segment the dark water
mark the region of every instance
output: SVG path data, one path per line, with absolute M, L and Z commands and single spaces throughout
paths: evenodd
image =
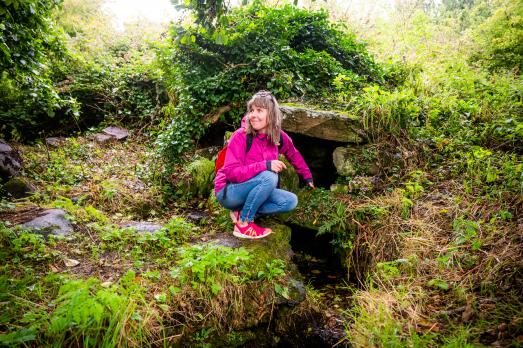
M 351 294 L 350 285 L 347 281 L 347 271 L 340 261 L 340 256 L 336 254 L 331 243 L 332 237 L 331 233 L 318 236 L 315 230 L 309 229 L 294 225 L 291 225 L 292 232 L 291 239 L 291 245 L 295 255 L 293 260 L 304 278 L 304 282 L 310 285 L 321 293 L 322 299 L 327 306 L 342 309 L 348 302 Z

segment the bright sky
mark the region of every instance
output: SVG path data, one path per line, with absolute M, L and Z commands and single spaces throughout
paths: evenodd
M 124 30 L 124 22 L 130 22 L 141 17 L 157 23 L 168 22 L 176 19 L 181 14 L 175 10 L 170 0 L 105 0 L 104 9 L 114 14 L 116 20 L 115 25 L 118 30 Z M 377 12 L 382 14 L 392 7 L 394 3 L 402 0 L 376 0 L 372 1 L 360 0 L 337 0 L 342 10 L 360 14 L 362 17 L 370 12 Z M 239 0 L 232 0 L 232 2 L 239 2 Z
M 123 26 L 125 22 L 130 22 L 139 18 L 144 18 L 159 23 L 164 22 L 168 22 L 177 18 L 177 12 L 172 4 L 169 0 L 106 0 L 103 9 L 111 12 L 115 17 L 116 21 L 115 25 L 118 29 L 123 30 Z

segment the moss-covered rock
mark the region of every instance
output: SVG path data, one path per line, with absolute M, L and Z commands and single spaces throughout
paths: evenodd
M 33 185 L 27 180 L 23 178 L 19 177 L 12 178 L 3 185 L 1 191 L 3 191 L 10 197 L 17 199 L 27 197 L 34 193 L 35 189 Z

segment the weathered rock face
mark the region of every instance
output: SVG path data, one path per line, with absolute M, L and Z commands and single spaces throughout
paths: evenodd
M 55 235 L 67 235 L 73 232 L 73 227 L 69 221 L 65 217 L 65 211 L 58 209 L 51 209 L 45 211 L 39 216 L 32 220 L 21 225 L 31 230 L 35 233 L 46 235 L 52 234 Z
M 336 170 L 339 175 L 353 177 L 357 175 L 377 175 L 380 171 L 376 150 L 372 145 L 367 145 L 365 146 L 349 146 L 336 148 L 333 153 L 333 160 Z
M 5 180 L 17 175 L 21 172 L 22 168 L 22 160 L 19 153 L 15 150 L 12 147 L 2 140 L 0 140 L 0 178 Z
M 287 131 L 321 139 L 339 142 L 350 143 L 363 143 L 366 135 L 363 131 L 363 127 L 359 119 L 350 117 L 329 111 L 324 111 L 314 110 L 298 107 L 284 105 L 280 107 L 283 115 L 282 128 Z

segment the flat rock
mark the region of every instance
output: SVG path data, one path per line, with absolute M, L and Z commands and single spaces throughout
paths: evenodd
M 32 220 L 20 225 L 31 230 L 35 233 L 46 235 L 52 234 L 55 235 L 61 235 L 63 236 L 68 235 L 74 231 L 73 227 L 69 221 L 65 218 L 66 212 L 60 209 L 50 209 L 44 211 L 37 217 Z
M 363 126 L 358 118 L 344 115 L 331 111 L 314 110 L 303 107 L 281 105 L 280 109 L 283 115 L 282 128 L 287 131 L 312 137 L 333 141 L 348 143 L 360 143 L 364 142 L 365 134 L 363 130 Z
M 112 126 L 103 129 L 103 133 L 107 134 L 111 136 L 112 136 L 118 140 L 122 140 L 126 139 L 129 135 L 129 131 L 126 129 L 118 127 Z
M 135 229 L 137 232 L 142 233 L 148 233 L 153 234 L 163 227 L 162 225 L 150 222 L 137 222 L 133 221 L 125 224 L 121 227 L 131 228 Z

